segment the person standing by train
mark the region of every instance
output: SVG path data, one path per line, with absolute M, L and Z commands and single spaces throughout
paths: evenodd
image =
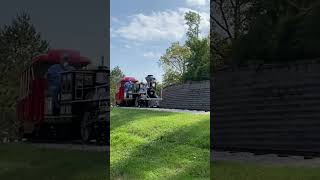
M 57 113 L 58 115 L 60 110 L 59 99 L 58 99 L 61 89 L 61 82 L 60 77 L 61 79 L 61 73 L 65 72 L 66 71 L 70 71 L 75 69 L 73 66 L 69 65 L 69 56 L 66 54 L 64 54 L 60 60 L 60 64 L 55 64 L 51 66 L 48 70 L 47 74 L 48 84 L 48 88 L 50 93 L 52 97 L 52 113 L 56 115 Z
M 132 89 L 133 84 L 131 80 L 129 81 L 127 81 L 124 85 L 125 93 L 125 97 L 128 98 L 129 96 L 128 92 L 129 92 L 130 89 Z

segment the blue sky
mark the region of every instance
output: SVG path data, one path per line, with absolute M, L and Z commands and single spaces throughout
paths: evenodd
M 186 27 L 184 24 L 184 14 L 190 10 L 198 12 L 202 17 L 200 28 L 201 32 L 204 36 L 208 34 L 209 30 L 209 15 L 210 11 L 209 0 L 134 0 L 111 0 L 111 22 L 110 33 L 111 31 L 110 59 L 111 69 L 118 65 L 126 75 L 135 77 L 141 81 L 149 74 L 153 74 L 161 82 L 163 73 L 162 69 L 158 63 L 161 56 L 170 45 L 173 42 L 179 41 L 182 42 L 185 40 Z

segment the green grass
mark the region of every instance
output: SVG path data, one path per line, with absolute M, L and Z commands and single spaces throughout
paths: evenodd
M 0 144 L 0 180 L 8 180 L 6 179 L 14 180 L 65 180 L 65 179 L 72 180 L 85 180 L 98 179 L 104 180 L 108 179 L 107 168 L 107 152 L 87 152 L 72 150 L 74 151 L 61 150 L 45 149 L 24 144 Z
M 295 167 L 273 166 L 266 166 L 258 165 L 243 163 L 235 163 L 219 161 L 217 162 L 211 163 L 211 179 L 216 180 L 320 180 L 320 167 L 316 168 L 304 167 Z
M 111 179 L 128 179 L 132 180 L 136 179 L 141 180 L 146 179 L 150 180 L 165 179 L 175 179 L 179 180 L 198 179 L 209 179 L 210 175 L 209 149 L 210 139 L 210 126 L 209 115 L 199 115 L 180 113 L 175 113 L 141 110 L 133 110 L 115 108 L 111 110 L 111 145 L 110 149 L 111 153 L 110 159 L 111 163 Z

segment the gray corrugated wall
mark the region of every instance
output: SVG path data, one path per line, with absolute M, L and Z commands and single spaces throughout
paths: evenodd
M 258 150 L 267 151 L 275 151 L 293 153 L 304 153 L 309 152 L 316 153 L 320 153 L 320 63 L 302 63 L 290 65 L 265 65 L 259 68 L 255 67 L 236 68 L 236 69 L 229 68 L 218 71 L 214 74 L 214 86 L 212 107 L 214 107 L 211 112 L 212 129 L 211 144 L 214 149 L 220 150 L 233 149 L 253 151 Z
M 198 110 L 202 110 L 209 111 L 210 109 L 210 81 L 193 81 L 183 84 L 172 85 L 163 89 L 162 96 L 163 96 L 163 100 L 160 104 L 160 106 L 164 108 L 181 109 Z

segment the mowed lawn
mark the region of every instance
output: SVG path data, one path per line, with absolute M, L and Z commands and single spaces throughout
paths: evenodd
M 111 179 L 147 180 L 168 179 L 186 180 L 193 179 L 210 179 L 210 155 L 209 151 L 210 137 L 210 123 L 209 114 L 202 114 L 200 115 L 181 113 L 162 112 L 147 110 L 140 110 L 113 108 L 111 111 L 111 143 L 110 151 L 111 171 L 110 169 Z
M 0 144 L 0 179 L 3 180 L 93 180 L 91 179 L 100 180 L 104 180 L 108 179 L 107 152 L 87 152 L 75 150 L 63 150 L 45 149 L 24 144 Z
M 214 180 L 320 180 L 320 167 L 315 168 L 307 167 L 296 167 L 274 166 L 276 165 L 270 166 L 271 165 L 266 166 L 253 164 L 241 163 L 225 162 L 218 161 L 211 163 L 211 179 Z

